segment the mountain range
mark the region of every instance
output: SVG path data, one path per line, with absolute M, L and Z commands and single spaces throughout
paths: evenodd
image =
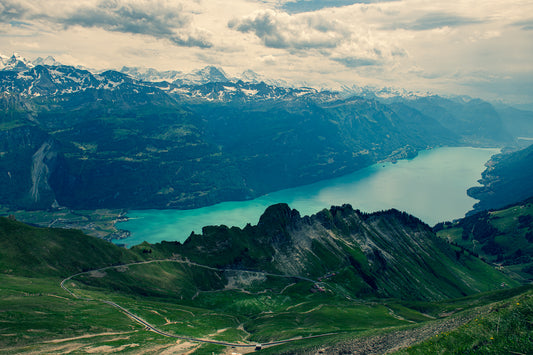
M 60 65 L 51 57 L 30 63 L 16 56 L 2 60 L 4 67 L 0 72 L 0 166 L 5 173 L 0 174 L 0 196 L 4 204 L 16 208 L 36 209 L 63 206 L 76 209 L 115 208 L 134 209 L 159 208 L 194 208 L 228 200 L 249 199 L 269 192 L 346 174 L 380 161 L 412 157 L 420 150 L 443 145 L 500 146 L 513 142 L 513 136 L 505 129 L 503 120 L 493 106 L 481 100 L 449 99 L 437 96 L 348 96 L 343 92 L 298 87 L 274 86 L 263 82 L 228 79 L 222 70 L 210 66 L 191 75 L 176 76 L 178 72 L 167 73 L 174 81 L 144 81 L 121 72 L 110 70 L 98 73 L 76 67 Z M 123 70 L 131 74 L 158 76 L 152 72 L 129 68 Z
M 261 75 L 251 70 L 245 70 L 239 77 L 231 77 L 221 68 L 213 66 L 209 66 L 187 73 L 176 70 L 172 70 L 160 71 L 153 68 L 135 67 L 124 66 L 118 71 L 128 75 L 137 80 L 147 82 L 167 82 L 179 85 L 200 85 L 212 82 L 236 82 L 240 80 L 248 83 L 257 84 L 263 82 L 273 86 L 286 87 L 291 87 L 289 83 L 281 79 L 272 79 Z M 22 57 L 19 53 L 14 53 L 11 57 L 0 54 L 0 70 L 7 70 L 22 71 L 33 68 L 40 65 L 51 66 L 65 66 L 50 55 L 45 58 L 39 57 L 32 61 Z M 80 66 L 76 66 L 77 69 L 84 69 L 92 72 L 96 71 Z

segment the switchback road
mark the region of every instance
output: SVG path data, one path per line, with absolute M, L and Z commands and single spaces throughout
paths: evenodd
M 66 282 L 78 276 L 95 272 L 102 272 L 106 270 L 123 267 L 153 263 L 158 262 L 175 262 L 221 272 L 228 271 L 261 274 L 267 276 L 298 279 L 315 283 L 318 281 L 303 277 L 290 275 L 281 275 L 251 270 L 229 269 L 220 269 L 191 262 L 187 260 L 169 259 L 158 259 L 111 266 L 82 272 L 69 276 L 61 281 L 60 286 L 72 296 L 77 299 L 88 301 L 99 301 L 116 308 L 136 322 L 140 324 L 149 330 L 163 336 L 173 338 L 194 342 L 214 344 L 218 345 L 245 348 L 253 348 L 278 345 L 295 341 L 315 338 L 328 336 L 339 333 L 329 333 L 311 336 L 288 339 L 259 344 L 241 343 L 234 343 L 212 340 L 183 336 L 168 333 L 161 330 L 152 325 L 142 318 L 136 315 L 125 308 L 114 302 L 103 300 L 97 300 L 79 296 L 72 291 L 66 286 Z

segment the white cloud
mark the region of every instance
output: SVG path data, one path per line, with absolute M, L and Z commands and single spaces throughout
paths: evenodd
M 4 4 L 0 8 L 0 18 L 4 19 L 8 18 L 12 21 L 36 21 L 45 22 L 57 27 L 62 26 L 66 28 L 77 26 L 89 28 L 101 28 L 107 31 L 126 33 L 150 36 L 155 38 L 168 40 L 174 44 L 181 46 L 200 47 L 204 48 L 212 46 L 208 32 L 193 26 L 191 16 L 180 3 L 164 0 L 141 1 L 135 0 L 114 0 L 82 1 L 76 2 L 60 0 L 37 2 L 4 0 Z
M 53 55 L 70 64 L 81 64 L 97 68 L 142 65 L 165 69 L 190 70 L 217 63 L 233 74 L 249 69 L 271 76 L 319 84 L 367 84 L 393 86 L 482 96 L 490 83 L 505 83 L 501 89 L 513 94 L 511 81 L 533 76 L 533 42 L 531 38 L 533 2 L 525 0 L 465 0 L 453 2 L 440 0 L 362 1 L 335 0 L 331 2 L 274 0 L 232 0 L 231 4 L 222 0 L 156 0 L 152 1 L 134 0 L 0 0 L 0 53 L 19 51 L 29 57 Z M 519 86 L 524 89 L 526 83 L 522 80 Z
M 278 61 L 276 57 L 272 55 L 267 55 L 259 58 L 259 60 L 263 63 L 264 63 L 268 65 L 275 65 L 277 62 Z
M 273 48 L 283 48 L 301 50 L 319 48 L 329 48 L 336 47 L 343 38 L 347 35 L 346 30 L 342 24 L 335 20 L 330 20 L 325 18 L 319 14 L 290 15 L 286 13 L 270 10 L 263 10 L 239 19 L 232 19 L 228 24 L 229 28 L 245 33 L 254 33 L 262 42 L 265 46 Z

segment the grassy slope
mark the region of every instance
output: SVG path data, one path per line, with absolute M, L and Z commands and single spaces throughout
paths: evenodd
M 55 229 L 32 227 L 19 222 L 0 217 L 0 273 L 34 277 L 43 275 L 50 276 L 61 276 L 66 277 L 75 273 L 100 267 L 134 261 L 141 258 L 127 250 L 116 246 L 109 242 L 100 239 L 89 237 L 77 230 Z
M 463 298 L 440 302 L 397 305 L 399 304 L 386 304 L 393 310 L 405 306 L 417 308 L 435 319 L 420 323 L 397 327 L 378 329 L 367 332 L 352 333 L 335 335 L 327 338 L 304 341 L 283 345 L 263 350 L 263 354 L 315 354 L 320 351 L 325 354 L 332 353 L 389 353 L 412 354 L 494 354 L 513 353 L 526 354 L 532 351 L 533 328 L 531 322 L 533 307 L 533 290 L 531 285 L 513 289 L 484 293 Z
M 517 277 L 532 280 L 533 276 L 533 200 L 529 200 L 498 210 L 487 212 L 483 212 L 465 218 L 457 222 L 441 224 L 437 228 L 438 236 L 454 243 L 464 249 L 461 254 L 475 253 L 488 261 L 502 266 L 508 273 Z
M 481 354 L 533 354 L 533 292 L 529 291 L 523 294 L 476 309 L 477 316 L 456 329 L 435 334 L 429 339 L 420 344 L 408 348 L 399 352 L 399 354 L 435 354 L 439 353 L 456 354 L 476 353 Z

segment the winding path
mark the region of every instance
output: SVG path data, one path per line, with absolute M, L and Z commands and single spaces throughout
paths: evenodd
M 66 282 L 78 276 L 94 272 L 100 272 L 111 269 L 136 265 L 147 264 L 157 262 L 175 262 L 221 272 L 230 271 L 237 272 L 261 274 L 267 276 L 290 278 L 317 283 L 317 281 L 307 278 L 299 276 L 274 274 L 260 271 L 236 269 L 221 269 L 195 263 L 187 260 L 169 259 L 160 259 L 110 266 L 82 272 L 69 276 L 61 281 L 60 286 L 72 296 L 77 299 L 88 301 L 100 301 L 118 309 L 129 317 L 149 330 L 166 337 L 174 338 L 193 342 L 214 344 L 226 346 L 248 348 L 253 348 L 277 345 L 301 340 L 317 338 L 337 334 L 339 333 L 328 333 L 304 337 L 300 337 L 276 341 L 260 344 L 233 343 L 221 341 L 203 339 L 172 334 L 162 331 L 120 305 L 114 302 L 105 300 L 97 300 L 85 297 L 78 296 L 65 285 Z

